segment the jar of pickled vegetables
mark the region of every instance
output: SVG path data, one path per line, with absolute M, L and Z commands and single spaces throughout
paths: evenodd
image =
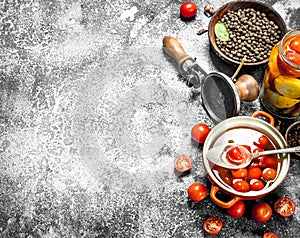
M 266 70 L 260 95 L 261 102 L 267 111 L 276 116 L 286 119 L 295 119 L 299 118 L 300 112 L 300 29 L 289 31 L 282 39 L 282 40 L 275 45 L 272 50 L 269 57 L 269 62 Z

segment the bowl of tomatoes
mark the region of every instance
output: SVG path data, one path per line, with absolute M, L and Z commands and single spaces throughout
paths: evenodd
M 225 120 L 216 125 L 210 132 L 207 137 L 203 146 L 203 163 L 212 184 L 210 194 L 212 201 L 221 207 L 225 208 L 229 208 L 241 200 L 254 200 L 265 196 L 273 191 L 279 186 L 286 176 L 288 172 L 290 163 L 290 154 L 279 154 L 259 156 L 253 160 L 247 167 L 235 169 L 230 169 L 219 166 L 211 162 L 207 159 L 206 155 L 209 150 L 215 147 L 220 147 L 229 143 L 245 147 L 250 152 L 263 151 L 277 149 L 286 148 L 287 144 L 285 139 L 281 134 L 274 126 L 274 118 L 269 114 L 263 111 L 258 111 L 249 116 L 243 116 L 233 117 Z M 220 194 L 228 195 L 229 199 L 224 199 Z M 234 153 L 230 156 L 240 156 Z

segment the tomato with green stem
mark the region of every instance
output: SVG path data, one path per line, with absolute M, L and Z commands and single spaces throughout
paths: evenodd
M 261 223 L 266 222 L 270 220 L 272 216 L 272 209 L 270 205 L 268 203 L 264 202 L 258 202 L 258 203 L 254 205 L 251 211 L 251 215 L 254 220 Z

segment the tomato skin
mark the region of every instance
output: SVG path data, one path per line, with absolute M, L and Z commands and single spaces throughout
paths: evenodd
M 245 206 L 244 202 L 240 200 L 231 207 L 227 209 L 227 214 L 231 216 L 232 217 L 237 218 L 242 217 L 245 211 Z
M 247 176 L 248 180 L 256 179 L 260 179 L 262 172 L 261 168 L 253 166 L 252 166 L 250 167 L 249 167 Z
M 271 232 L 266 232 L 263 236 L 263 238 L 279 238 L 275 233 Z
M 257 152 L 261 152 L 265 150 L 264 149 L 260 147 L 257 147 L 253 149 L 253 153 Z
M 250 186 L 248 182 L 246 180 L 240 179 L 234 179 L 233 182 L 232 186 L 236 191 L 243 192 L 248 192 L 250 190 Z
M 180 15 L 185 18 L 191 18 L 195 16 L 197 12 L 197 7 L 195 3 L 191 2 L 185 2 L 181 5 L 180 10 Z
M 184 155 L 179 155 L 181 156 L 177 156 L 174 162 L 175 169 L 179 172 L 185 172 L 190 170 L 192 166 L 192 161 L 188 156 Z
M 265 149 L 269 144 L 269 139 L 265 136 L 263 135 L 259 137 L 258 142 L 254 142 L 255 145 L 263 149 Z
M 219 174 L 221 179 L 223 180 L 223 183 L 224 181 L 227 185 L 232 186 L 232 184 L 234 179 L 232 175 L 230 174 L 232 173 L 227 172 L 229 173 L 221 173 Z
M 296 37 L 298 38 L 293 39 L 289 44 L 290 49 L 292 49 L 292 50 L 297 52 L 300 53 L 300 37 Z
M 232 168 L 231 173 L 234 178 L 243 179 L 247 177 L 248 171 L 246 168 L 242 168 L 240 169 L 233 169 Z
M 274 208 L 275 212 L 279 214 L 280 216 L 285 217 L 289 217 L 293 215 L 295 211 L 296 207 L 294 203 L 291 199 L 287 198 L 280 198 L 276 200 L 274 204 Z
M 251 215 L 254 220 L 258 222 L 266 222 L 271 219 L 272 214 L 272 210 L 271 206 L 267 203 L 263 202 L 258 202 L 258 203 L 254 205 L 251 211 Z
M 223 225 L 222 220 L 216 217 L 209 217 L 209 218 L 205 220 L 203 227 L 205 232 L 210 235 L 217 235 L 221 230 Z
M 227 159 L 231 162 L 235 164 L 240 164 L 244 162 L 247 156 L 245 150 L 247 150 L 248 149 L 242 146 L 234 146 L 228 150 L 227 155 Z
M 199 202 L 204 199 L 207 195 L 207 190 L 206 186 L 200 183 L 194 183 L 190 185 L 188 189 L 188 196 L 191 200 L 191 201 L 195 202 Z
M 273 168 L 265 168 L 262 172 L 262 177 L 265 181 L 269 181 L 275 179 L 277 174 L 277 171 Z
M 278 165 L 278 160 L 276 158 L 268 156 L 262 156 L 258 158 L 260 159 L 259 163 L 259 167 L 264 168 L 272 168 L 277 169 Z
M 198 143 L 199 144 L 203 144 L 210 131 L 210 129 L 206 124 L 200 123 L 195 125 L 194 125 L 191 131 L 191 135 L 194 141 Z
M 264 188 L 264 184 L 261 180 L 257 179 L 252 179 L 252 181 L 251 179 L 249 183 L 250 185 L 250 189 L 253 191 L 258 191 Z
M 299 53 L 295 51 L 293 51 L 289 50 L 285 52 L 285 56 L 289 59 L 288 60 L 298 65 L 300 65 L 300 53 Z

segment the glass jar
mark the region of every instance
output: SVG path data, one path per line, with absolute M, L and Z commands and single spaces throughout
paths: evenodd
M 300 112 L 300 28 L 289 32 L 284 36 L 282 40 L 275 45 L 272 50 L 269 57 L 269 62 L 264 77 L 262 88 L 260 95 L 261 102 L 267 111 L 274 115 L 284 119 L 295 119 L 299 118 Z

